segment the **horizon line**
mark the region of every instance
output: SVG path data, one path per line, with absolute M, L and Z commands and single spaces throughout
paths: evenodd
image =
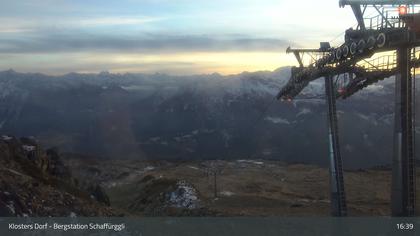
M 95 72 L 88 72 L 78 71 L 80 72 L 75 71 L 71 72 L 60 73 L 54 74 L 56 73 L 36 72 L 30 72 L 18 71 L 12 68 L 7 69 L 3 70 L 0 70 L 0 73 L 11 72 L 18 74 L 35 74 L 53 77 L 61 77 L 73 74 L 80 75 L 98 75 L 102 74 L 117 75 L 163 75 L 177 77 L 185 77 L 213 75 L 217 75 L 226 77 L 231 76 L 239 75 L 248 73 L 269 72 L 274 72 L 278 70 L 293 67 L 292 65 L 280 66 L 275 69 L 271 70 L 266 70 L 244 71 L 236 73 L 224 74 L 219 72 L 205 73 L 180 74 L 172 74 L 158 71 L 154 72 L 114 72 L 106 70 Z

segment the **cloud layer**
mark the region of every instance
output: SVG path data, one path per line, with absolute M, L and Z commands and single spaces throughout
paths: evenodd
M 140 53 L 144 53 L 148 52 L 152 53 L 203 52 L 215 52 L 238 51 L 244 52 L 263 51 L 283 51 L 288 44 L 286 40 L 271 38 L 257 38 L 242 36 L 226 36 L 222 37 L 185 35 L 183 36 L 159 35 L 121 36 L 109 35 L 76 33 L 70 34 L 50 34 L 46 33 L 29 34 L 24 37 L 18 38 L 0 38 L 0 53 L 41 53 L 84 52 L 88 51 L 95 52 L 99 51 L 103 52 Z
M 319 1 L 303 0 L 298 3 L 291 0 L 218 0 L 208 1 L 186 0 L 124 0 L 114 1 L 92 0 L 27 0 L 23 1 L 3 0 L 0 9 L 0 70 L 13 68 L 17 70 L 58 73 L 103 70 L 123 72 L 136 70 L 152 72 L 159 71 L 179 73 L 216 72 L 235 73 L 244 70 L 253 70 L 270 69 L 294 63 L 293 55 L 286 59 L 284 51 L 287 46 L 317 47 L 320 41 L 327 41 L 351 25 L 354 20 L 350 9 L 343 10 L 338 8 L 337 0 L 325 0 L 321 5 Z

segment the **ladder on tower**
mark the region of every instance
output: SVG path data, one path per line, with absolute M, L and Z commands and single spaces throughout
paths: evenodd
M 409 215 L 415 215 L 416 197 L 416 158 L 415 154 L 416 140 L 416 114 L 415 116 L 416 110 L 416 69 L 415 67 L 411 69 L 411 80 L 410 89 L 411 103 L 409 107 L 412 118 L 410 124 L 409 122 L 410 128 L 410 132 L 408 133 L 410 141 L 408 151 L 409 149 L 408 168 L 408 181 L 409 185 L 408 202 L 409 209 L 407 209 Z M 412 61 L 416 60 L 417 53 L 416 48 L 413 48 L 410 56 Z
M 325 77 L 325 87 L 328 110 L 329 143 L 330 159 L 330 182 L 331 204 L 331 210 L 333 216 L 347 216 L 347 209 L 345 191 L 344 185 L 343 168 L 341 155 L 339 143 L 338 128 L 336 105 L 336 90 L 334 85 L 332 76 L 327 76 L 329 77 Z

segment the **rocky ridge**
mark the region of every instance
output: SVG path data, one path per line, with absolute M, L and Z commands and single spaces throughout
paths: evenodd
M 109 206 L 109 200 L 106 194 L 98 184 L 81 181 L 73 176 L 69 168 L 63 162 L 57 150 L 53 148 L 45 150 L 32 138 L 22 138 L 18 139 L 11 136 L 4 135 L 0 137 L 0 216 L 18 217 L 33 216 L 43 217 L 90 216 L 116 216 L 122 214 Z

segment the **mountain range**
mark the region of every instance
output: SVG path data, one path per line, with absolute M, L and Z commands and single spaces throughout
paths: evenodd
M 17 136 L 33 137 L 45 147 L 58 147 L 61 152 L 74 153 L 104 158 L 125 159 L 238 159 L 248 158 L 272 159 L 295 163 L 306 163 L 324 166 L 328 164 L 328 152 L 326 107 L 323 97 L 323 80 L 313 81 L 302 93 L 301 97 L 289 102 L 278 101 L 273 98 L 290 77 L 290 66 L 271 71 L 251 72 L 225 76 L 218 74 L 187 76 L 174 76 L 163 74 L 113 74 L 106 72 L 95 74 L 82 74 L 74 73 L 58 76 L 28 73 L 19 73 L 12 70 L 0 72 L 0 133 Z M 367 88 L 345 100 L 338 100 L 337 104 L 339 119 L 340 140 L 343 158 L 344 168 L 363 168 L 391 164 L 394 102 L 394 82 L 391 77 Z

